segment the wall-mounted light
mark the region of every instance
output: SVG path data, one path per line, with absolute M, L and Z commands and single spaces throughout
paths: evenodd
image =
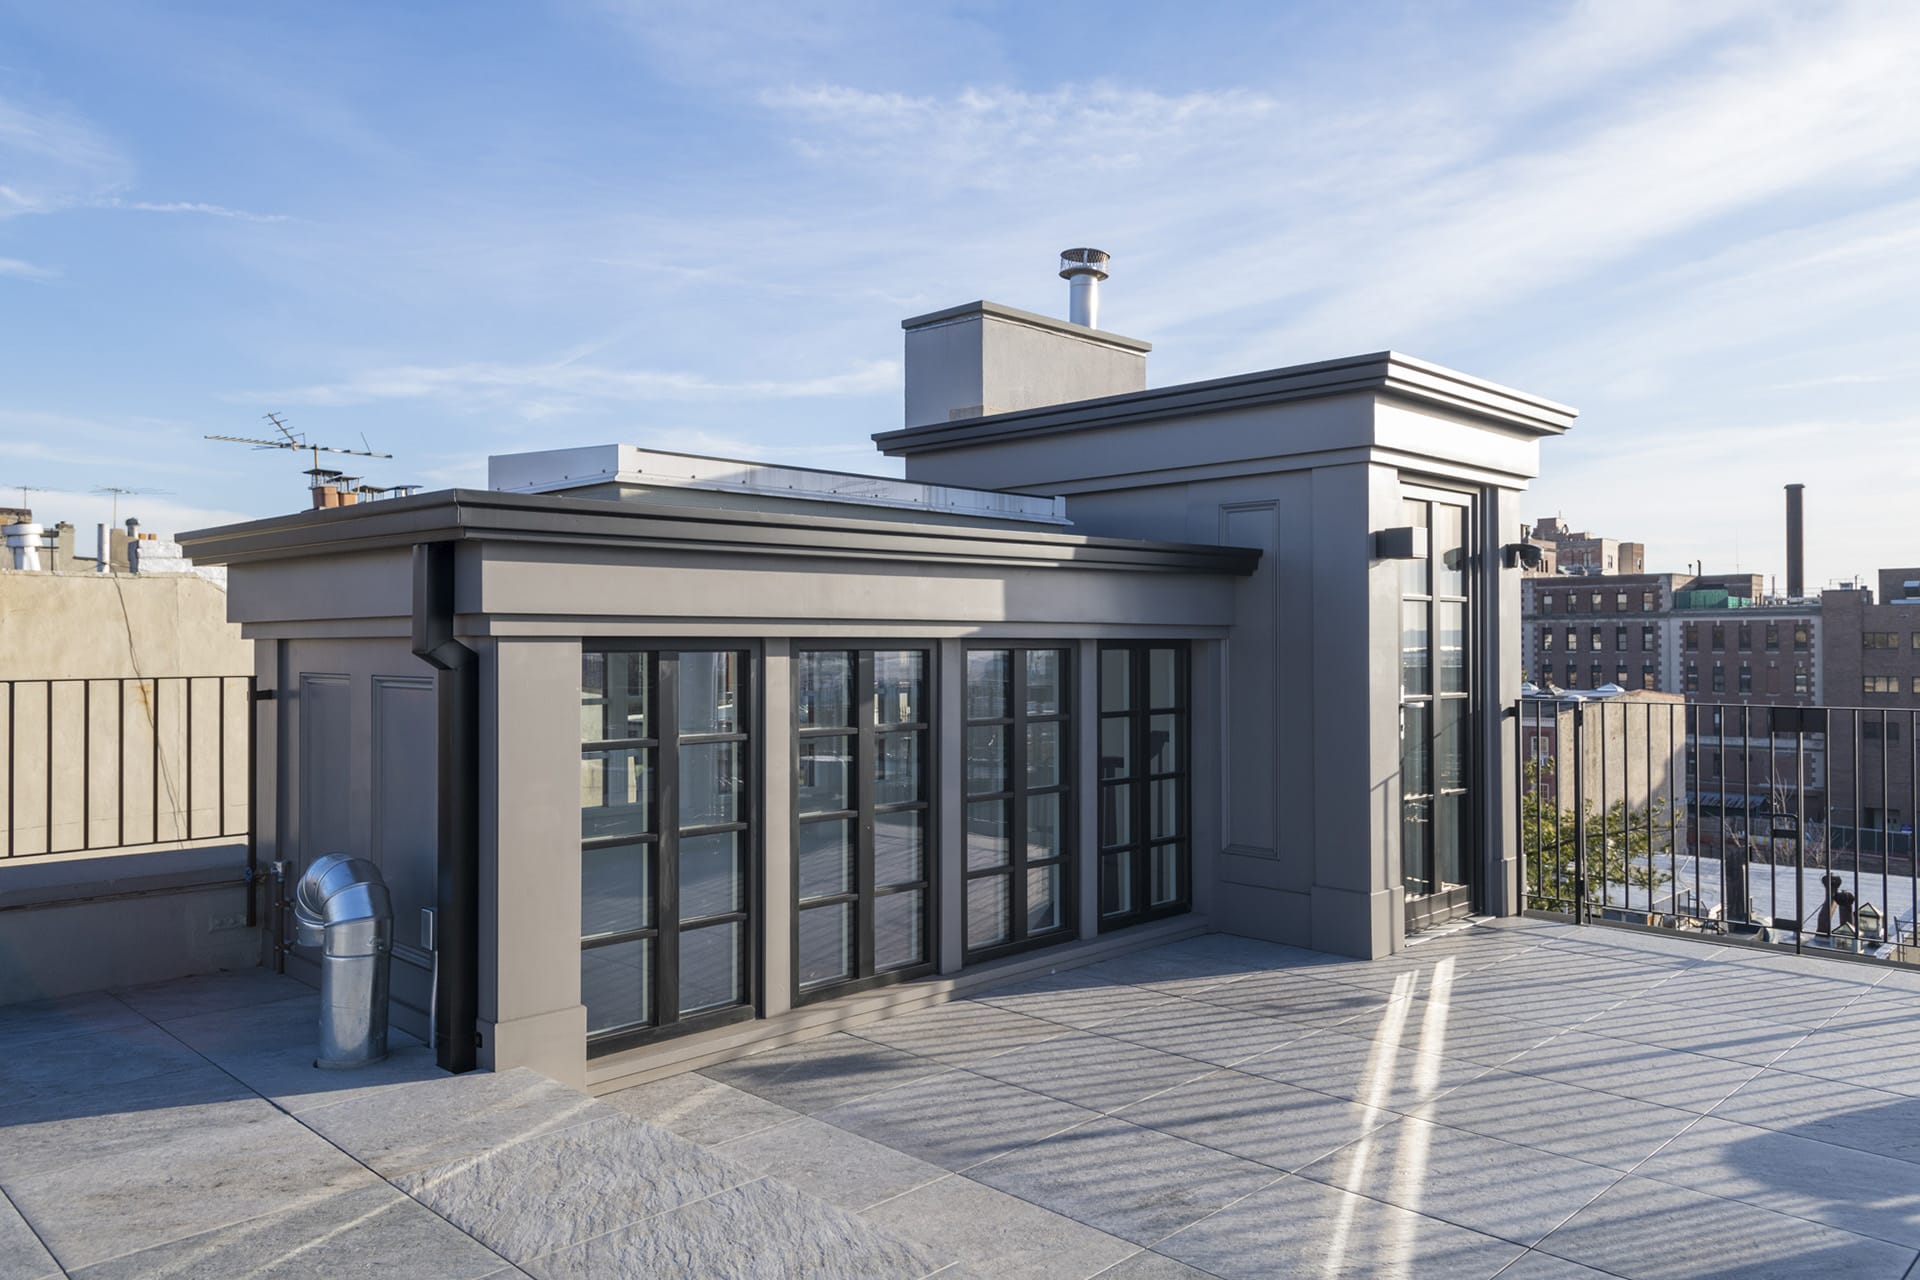
M 1520 542 L 1507 544 L 1503 548 L 1503 563 L 1508 568 L 1518 568 L 1526 570 L 1538 570 L 1544 563 L 1544 548 L 1532 543 Z
M 1373 558 L 1383 560 L 1410 560 L 1425 559 L 1429 553 L 1429 529 L 1409 526 L 1380 530 L 1373 533 Z

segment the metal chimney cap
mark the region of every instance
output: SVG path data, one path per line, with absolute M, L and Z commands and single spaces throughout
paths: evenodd
M 1091 276 L 1098 280 L 1106 280 L 1109 274 L 1106 268 L 1112 256 L 1106 252 L 1093 248 L 1079 247 L 1062 251 L 1059 275 L 1068 280 L 1083 275 Z

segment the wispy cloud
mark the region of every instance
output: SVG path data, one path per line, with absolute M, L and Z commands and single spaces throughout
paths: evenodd
M 203 202 L 155 202 L 115 199 L 103 202 L 110 207 L 150 213 L 199 215 L 257 223 L 278 223 L 290 221 L 290 216 L 281 214 L 265 214 Z
M 0 217 L 47 212 L 94 200 L 126 184 L 132 177 L 132 165 L 120 149 L 79 116 L 55 106 L 26 104 L 0 97 Z
M 895 390 L 900 386 L 900 366 L 892 361 L 861 362 L 848 371 L 808 378 L 725 381 L 689 372 L 621 369 L 566 361 L 537 364 L 484 363 L 397 366 L 373 369 L 333 382 L 269 391 L 235 393 L 227 398 L 251 403 L 338 406 L 389 400 L 434 399 L 457 403 L 516 403 L 525 417 L 538 418 L 565 412 L 587 402 L 710 399 L 767 400 L 865 395 Z
M 57 269 L 40 266 L 20 259 L 0 257 L 0 277 L 39 281 L 44 281 L 57 277 L 60 273 Z

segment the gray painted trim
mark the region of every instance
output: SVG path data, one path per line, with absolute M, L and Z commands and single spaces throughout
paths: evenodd
M 902 320 L 902 329 L 909 331 L 986 316 L 1066 335 L 1096 344 L 1142 353 L 1151 352 L 1152 343 L 984 300 L 978 300 Z
M 1141 422 L 1184 418 L 1229 409 L 1355 394 L 1371 394 L 1461 413 L 1536 437 L 1564 434 L 1578 415 L 1573 408 L 1392 351 L 1357 356 L 979 418 L 876 433 L 872 438 L 884 453 L 899 456 Z
M 317 510 L 180 534 L 179 540 L 197 564 L 226 565 L 385 549 L 439 541 L 492 540 L 740 552 L 780 556 L 814 556 L 866 560 L 910 560 L 1018 567 L 1066 567 L 1232 575 L 1251 575 L 1260 555 L 1255 550 L 1030 531 L 709 508 L 454 489 L 344 508 Z

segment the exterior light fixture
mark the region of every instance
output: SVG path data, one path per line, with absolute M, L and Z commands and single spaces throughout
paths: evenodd
M 1425 559 L 1429 553 L 1429 529 L 1407 526 L 1376 531 L 1373 535 L 1373 558 L 1383 560 L 1414 560 Z

